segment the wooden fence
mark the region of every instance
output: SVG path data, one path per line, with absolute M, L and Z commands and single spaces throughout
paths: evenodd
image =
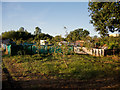
M 92 55 L 97 56 L 105 56 L 105 49 L 100 49 L 92 48 Z
M 120 49 L 100 49 L 94 48 L 88 49 L 85 47 L 74 47 L 74 52 L 80 54 L 89 54 L 95 56 L 100 56 L 113 55 L 120 54 Z
M 74 47 L 74 52 L 80 54 L 88 54 L 96 56 L 104 56 L 105 54 L 105 49 L 98 49 L 94 48 L 88 49 L 85 47 Z

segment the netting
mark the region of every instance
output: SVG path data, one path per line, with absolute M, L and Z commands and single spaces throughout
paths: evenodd
M 58 53 L 62 53 L 62 51 L 61 47 L 55 46 L 57 47 L 53 46 L 49 46 L 45 45 L 38 47 L 34 45 L 7 45 L 8 53 L 9 55 L 13 55 L 24 54 L 35 54 L 39 53 L 37 54 L 41 53 L 46 54 L 47 53 L 51 53 L 49 54 L 56 52 L 54 53 L 60 52 Z M 68 46 L 68 52 L 69 54 L 72 50 L 73 52 L 73 47 L 72 46 Z

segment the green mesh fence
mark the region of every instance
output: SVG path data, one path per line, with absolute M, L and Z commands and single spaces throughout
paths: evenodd
M 32 49 L 32 45 L 23 45 L 23 50 L 25 54 L 33 54 Z
M 49 49 L 49 53 L 53 53 L 55 48 L 54 47 L 50 47 Z
M 48 53 L 47 48 L 47 46 L 40 46 L 40 50 L 39 48 L 40 53 Z
M 21 53 L 22 55 L 23 51 L 22 53 L 23 47 L 22 45 L 11 45 L 11 55 L 17 55 Z
M 36 54 L 38 49 L 37 50 L 36 46 L 32 46 L 32 51 L 35 55 Z
M 39 48 L 34 45 L 9 45 L 7 46 L 8 52 L 8 54 L 11 55 L 16 55 L 20 53 L 23 54 L 31 54 L 44 53 L 42 54 L 50 53 L 50 54 L 54 52 L 57 53 L 57 52 L 62 53 L 62 51 L 61 47 L 55 46 L 57 47 L 51 46 L 46 46 L 48 45 L 43 46 L 39 46 L 41 47 Z M 73 46 L 68 46 L 69 50 L 68 48 L 68 52 L 69 54 L 72 50 L 73 52 Z

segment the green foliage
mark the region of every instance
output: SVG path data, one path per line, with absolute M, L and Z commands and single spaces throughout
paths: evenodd
M 16 39 L 17 37 L 17 33 L 13 30 L 10 31 L 2 33 L 2 39 Z
M 64 41 L 64 38 L 60 35 L 55 36 L 53 39 L 56 43 L 57 42 Z
M 120 37 L 108 37 L 108 36 L 100 38 L 101 37 L 96 37 L 96 36 L 92 38 L 93 37 L 88 36 L 86 36 L 88 37 L 81 39 L 85 41 L 84 46 L 90 48 L 96 48 L 94 47 L 99 48 L 100 48 L 104 46 L 107 47 L 109 48 L 107 49 L 120 49 L 120 43 L 119 45 L 120 41 Z
M 119 15 L 120 9 L 120 3 L 118 2 L 89 2 L 89 9 L 88 7 L 90 14 L 92 20 L 90 21 L 93 25 L 94 26 L 95 26 L 96 31 L 99 31 L 99 34 L 102 36 L 108 35 L 106 34 L 110 31 L 111 32 L 120 31 L 120 13 Z
M 24 32 L 24 27 L 20 27 L 18 31 L 20 32 Z
M 103 45 L 101 44 L 106 44 L 108 47 L 108 49 L 120 49 L 120 43 L 119 45 L 120 41 L 120 37 L 106 37 L 99 39 L 100 45 L 101 46 Z
M 67 36 L 66 40 L 72 42 L 73 42 L 77 40 L 81 40 L 84 36 L 85 37 L 89 35 L 89 31 L 81 29 L 77 29 L 75 30 L 70 32 Z
M 48 34 L 41 33 L 35 36 L 35 40 L 47 40 L 48 39 L 50 40 L 54 37 Z
M 38 27 L 36 27 L 34 33 L 35 35 L 39 35 L 41 33 L 41 29 Z
M 30 34 L 32 33 L 27 32 L 27 30 L 24 30 L 24 27 L 20 27 L 19 30 L 16 31 L 12 30 L 7 32 L 3 32 L 2 34 L 2 38 L 3 40 L 6 39 L 10 39 L 17 43 L 18 44 L 25 43 L 23 42 L 33 43 L 38 40 L 50 40 L 54 37 L 52 36 L 51 35 L 38 32 L 39 31 L 40 31 L 39 27 L 36 27 L 36 33 L 38 34 L 34 35 Z
M 55 78 L 68 79 L 81 79 L 83 80 L 88 79 L 86 80 L 90 79 L 95 78 L 93 79 L 99 78 L 103 78 L 110 77 L 118 75 L 117 73 L 120 69 L 119 64 L 120 66 L 120 62 L 118 58 L 118 60 L 114 60 L 109 57 L 96 57 L 85 55 L 71 55 L 71 56 L 67 58 L 66 62 L 68 66 L 67 69 L 63 60 L 57 60 L 52 58 L 52 56 L 48 56 L 44 58 L 44 57 L 38 54 L 35 55 L 31 55 L 33 56 L 27 55 L 23 56 L 19 56 L 3 57 L 3 62 L 4 60 L 5 66 L 6 64 L 8 69 L 9 68 L 14 65 L 14 67 L 13 68 L 20 65 L 20 66 L 22 65 L 23 70 L 19 72 L 15 72 L 12 70 L 11 69 L 11 73 L 18 73 L 22 75 L 23 77 L 27 75 L 28 76 L 32 75 L 32 78 L 34 74 L 36 78 L 37 77 L 40 77 L 40 75 L 43 75 L 42 78 L 46 75 L 47 75 L 47 77 L 51 78 L 51 77 Z M 19 70 L 21 67 L 17 67 L 17 70 L 19 71 Z
M 32 37 L 33 37 L 30 32 L 29 34 L 27 31 L 23 31 L 19 30 L 17 31 L 11 30 L 13 31 L 10 31 L 2 33 L 2 39 L 7 39 L 18 40 L 22 39 L 20 40 L 27 40 Z
M 88 36 L 87 36 L 84 38 L 81 39 L 85 41 L 83 45 L 83 46 L 88 48 L 89 49 L 93 47 L 94 47 L 94 43 L 92 37 Z
M 56 42 L 54 46 L 53 45 L 54 51 L 52 54 L 52 55 L 54 58 L 55 59 L 60 60 L 58 61 L 63 61 L 66 67 L 67 69 L 68 67 L 67 63 L 68 57 L 68 53 L 69 55 L 73 54 L 73 49 L 72 51 L 68 45 L 63 45 L 59 46 Z
M 119 49 L 120 46 L 118 46 L 118 43 L 109 43 L 109 45 L 108 49 Z

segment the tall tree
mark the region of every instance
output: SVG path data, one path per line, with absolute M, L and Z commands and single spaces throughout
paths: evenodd
M 14 30 L 10 30 L 12 31 L 4 32 L 2 34 L 2 39 L 15 39 L 19 36 L 18 35 Z
M 59 42 L 64 40 L 64 38 L 60 35 L 58 35 L 53 38 L 53 39 L 55 42 Z
M 96 31 L 98 31 L 101 36 L 106 36 L 108 32 L 112 32 L 119 31 L 120 33 L 120 2 L 89 2 L 88 6 L 89 4 L 88 10 L 90 13 L 91 19 L 93 19 L 89 21 L 94 25 L 92 26 L 95 26 Z
M 17 40 L 21 39 L 22 40 L 26 40 L 30 38 L 33 38 L 33 34 L 32 36 L 31 33 L 27 32 L 26 29 L 23 33 L 22 29 L 17 31 L 12 30 L 7 32 L 3 32 L 2 35 L 2 39 L 8 39 Z
M 45 40 L 49 39 L 50 40 L 54 37 L 48 34 L 42 33 L 41 33 L 35 36 L 35 40 Z
M 41 29 L 39 27 L 35 27 L 35 29 L 34 34 L 37 35 L 41 33 Z
M 23 32 L 24 32 L 24 27 L 20 27 L 18 31 Z
M 75 30 L 70 32 L 67 37 L 66 40 L 70 41 L 74 41 L 73 42 L 77 40 L 80 40 L 85 37 L 89 35 L 89 31 L 81 29 L 77 29 Z

